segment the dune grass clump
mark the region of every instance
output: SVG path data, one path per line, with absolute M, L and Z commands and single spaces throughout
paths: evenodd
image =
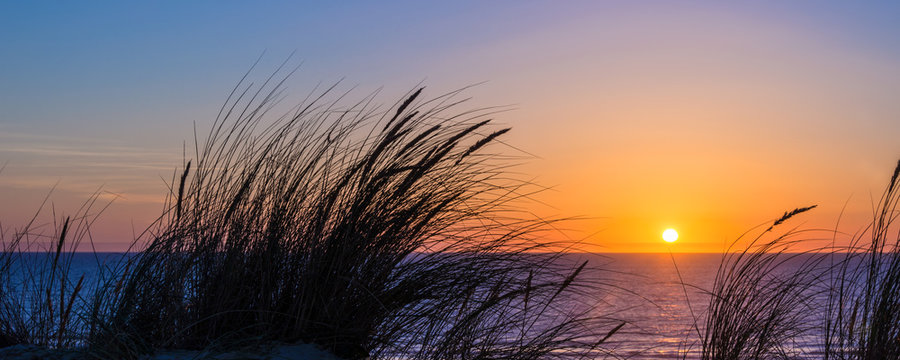
M 765 238 L 773 229 L 792 217 L 816 207 L 812 206 L 796 209 L 786 213 L 739 251 L 733 249 L 737 241 L 726 251 L 716 273 L 703 328 L 694 326 L 700 339 L 700 355 L 702 359 L 716 360 L 759 359 L 787 359 L 804 354 L 810 350 L 796 347 L 797 339 L 810 333 L 816 327 L 817 300 L 822 292 L 821 278 L 827 271 L 822 256 L 813 251 L 789 252 L 801 231 L 792 230 L 769 239 Z
M 855 235 L 848 246 L 832 246 L 823 249 L 787 252 L 798 241 L 790 239 L 799 232 L 792 230 L 769 241 L 761 241 L 761 235 L 752 240 L 745 249 L 734 253 L 729 247 L 716 275 L 703 328 L 695 324 L 703 359 L 773 359 L 814 358 L 858 360 L 900 359 L 900 235 L 895 223 L 898 214 L 900 162 L 897 164 L 886 191 L 875 207 L 874 220 L 869 226 Z M 813 208 L 806 207 L 787 212 L 762 233 L 767 234 L 788 219 Z
M 60 219 L 54 218 L 51 224 L 42 224 L 38 222 L 49 198 L 45 199 L 36 214 L 24 226 L 8 233 L 0 225 L 0 242 L 2 246 L 0 253 L 0 348 L 15 345 L 32 345 L 56 349 L 66 349 L 82 346 L 89 330 L 90 319 L 85 318 L 86 311 L 85 293 L 89 294 L 95 285 L 87 282 L 83 273 L 76 277 L 70 273 L 74 251 L 84 239 L 89 238 L 91 225 L 103 210 L 91 213 L 99 197 L 95 192 L 74 215 Z M 52 233 L 47 234 L 47 228 L 52 229 Z
M 845 359 L 860 360 L 900 358 L 900 234 L 895 222 L 899 213 L 897 207 L 900 200 L 900 191 L 898 181 L 900 166 L 899 161 L 887 188 L 875 208 L 873 222 L 854 237 L 848 249 L 847 257 L 837 264 L 831 283 L 832 291 L 828 299 L 824 343 L 826 359 Z
M 530 359 L 597 355 L 604 334 L 611 335 L 622 326 L 598 326 L 600 319 L 567 300 L 590 283 L 579 277 L 586 264 L 564 265 L 552 244 L 535 239 L 548 223 L 519 211 L 515 204 L 531 195 L 533 185 L 509 175 L 510 159 L 486 151 L 510 129 L 494 127 L 488 117 L 492 110 L 460 111 L 456 92 L 425 101 L 420 88 L 387 110 L 372 105 L 372 96 L 345 107 L 343 97 L 327 102 L 331 89 L 294 108 L 290 114 L 273 118 L 269 116 L 282 91 L 281 82 L 273 86 L 238 85 L 205 139 L 196 139 L 193 158 L 173 180 L 168 210 L 145 236 L 146 249 L 132 259 L 124 283 L 102 290 L 94 303 L 102 319 L 89 344 L 98 357 L 131 357 L 165 348 L 198 349 L 234 347 L 269 342 L 311 342 L 346 358 L 401 358 L 420 359 L 487 358 Z

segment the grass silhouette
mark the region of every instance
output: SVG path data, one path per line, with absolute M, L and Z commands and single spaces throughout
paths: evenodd
M 297 107 L 290 115 L 269 120 L 269 112 L 281 93 L 283 80 L 272 76 L 260 87 L 241 82 L 229 98 L 205 140 L 196 142 L 194 157 L 173 180 L 166 213 L 143 236 L 147 248 L 130 259 L 122 281 L 99 292 L 92 307 L 96 330 L 89 334 L 88 346 L 97 357 L 131 357 L 165 348 L 197 349 L 224 348 L 267 342 L 311 342 L 348 359 L 400 357 L 414 359 L 489 358 L 531 359 L 597 355 L 602 342 L 622 327 L 566 305 L 572 295 L 593 284 L 579 277 L 587 264 L 562 264 L 552 245 L 536 238 L 549 222 L 528 216 L 514 205 L 534 192 L 534 185 L 508 176 L 509 159 L 485 152 L 508 128 L 495 129 L 487 118 L 494 109 L 460 111 L 456 92 L 425 101 L 419 88 L 384 112 L 371 105 L 371 96 L 345 107 L 327 99 L 331 88 Z
M 807 350 L 794 347 L 798 338 L 810 335 L 816 328 L 816 315 L 820 313 L 817 300 L 821 299 L 823 276 L 829 272 L 825 256 L 817 250 L 798 252 L 791 252 L 792 246 L 804 240 L 805 231 L 793 229 L 769 238 L 773 229 L 795 215 L 810 210 L 812 206 L 788 212 L 760 234 L 756 236 L 742 249 L 729 248 L 718 268 L 712 287 L 709 291 L 710 296 L 704 327 L 697 330 L 700 336 L 700 355 L 702 359 L 787 359 L 806 354 Z
M 719 266 L 711 289 L 704 289 L 710 296 L 707 312 L 701 319 L 695 318 L 693 328 L 698 337 L 701 358 L 714 360 L 811 358 L 868 360 L 900 358 L 900 240 L 896 226 L 900 165 L 899 161 L 885 192 L 875 208 L 872 224 L 855 235 L 848 246 L 833 246 L 791 253 L 792 246 L 804 240 L 797 237 L 808 231 L 793 229 L 771 238 L 764 237 L 791 218 L 816 207 L 802 207 L 786 213 L 741 249 L 736 247 L 742 236 L 727 249 Z M 795 346 L 802 336 L 818 344 L 804 349 Z M 682 282 L 687 297 L 688 284 Z
M 76 278 L 70 272 L 74 251 L 84 239 L 89 239 L 91 226 L 109 204 L 98 208 L 99 192 L 90 196 L 73 215 L 62 218 L 53 217 L 53 222 L 49 224 L 38 223 L 39 216 L 47 206 L 49 195 L 44 200 L 35 214 L 28 223 L 10 233 L 0 225 L 0 240 L 3 248 L 0 254 L 0 348 L 18 344 L 30 344 L 53 348 L 68 348 L 78 346 L 88 330 L 90 320 L 85 318 L 85 294 L 96 290 L 96 284 L 86 284 L 84 273 Z M 52 229 L 52 234 L 46 234 L 47 228 Z
M 851 255 L 837 265 L 831 284 L 832 291 L 829 295 L 825 328 L 825 359 L 900 359 L 900 255 L 900 236 L 895 222 L 898 214 L 897 204 L 900 199 L 898 176 L 900 172 L 899 161 L 886 190 L 877 204 L 872 223 L 855 236 L 848 249 Z

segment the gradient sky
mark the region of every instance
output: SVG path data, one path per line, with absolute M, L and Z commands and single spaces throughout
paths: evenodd
M 92 230 L 102 249 L 116 249 L 160 213 L 166 180 L 181 163 L 183 141 L 190 139 L 193 121 L 204 130 L 235 83 L 262 52 L 261 76 L 294 52 L 301 69 L 289 84 L 289 93 L 299 99 L 319 83 L 342 82 L 361 97 L 383 86 L 381 100 L 388 103 L 423 81 L 431 96 L 483 81 L 471 91 L 472 106 L 513 105 L 515 110 L 498 115 L 497 120 L 514 128 L 506 142 L 537 156 L 518 171 L 553 189 L 538 196 L 550 206 L 535 205 L 534 212 L 543 216 L 586 217 L 568 224 L 568 235 L 598 246 L 594 250 L 624 252 L 667 251 L 659 235 L 667 226 L 678 229 L 682 238 L 671 247 L 673 251 L 718 251 L 744 232 L 798 206 L 820 205 L 792 224 L 806 228 L 833 228 L 843 210 L 840 229 L 851 233 L 864 225 L 900 154 L 900 3 L 852 1 L 688 2 L 684 1 L 558 2 L 553 1 L 353 2 L 310 4 L 295 2 L 75 2 L 7 1 L 0 3 L 0 162 L 0 220 L 8 229 L 30 217 L 55 183 L 52 199 L 57 212 L 75 211 L 78 203 L 100 187 L 119 196 Z

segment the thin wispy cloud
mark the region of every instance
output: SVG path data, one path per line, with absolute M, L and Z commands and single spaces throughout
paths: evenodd
M 0 179 L 0 188 L 13 189 L 47 189 L 55 185 L 57 191 L 65 191 L 80 194 L 90 194 L 101 188 L 117 197 L 130 201 L 161 201 L 165 187 L 164 181 L 182 160 L 181 154 L 171 151 L 127 145 L 115 139 L 69 137 L 0 131 L 0 158 L 8 164 Z

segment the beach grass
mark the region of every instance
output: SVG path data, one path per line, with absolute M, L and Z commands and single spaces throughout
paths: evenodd
M 97 286 L 86 282 L 84 274 L 70 274 L 74 252 L 84 240 L 90 240 L 90 228 L 110 203 L 98 204 L 100 192 L 95 192 L 70 216 L 57 216 L 47 196 L 27 223 L 18 228 L 8 230 L 0 226 L 0 240 L 2 247 L 0 254 L 0 347 L 22 344 L 36 345 L 56 349 L 76 347 L 85 337 L 91 320 L 85 318 L 85 300 Z M 41 222 L 48 207 L 52 213 L 48 222 Z
M 706 313 L 694 318 L 693 332 L 700 349 L 700 358 L 714 360 L 814 358 L 866 360 L 900 358 L 900 236 L 895 221 L 898 215 L 900 162 L 898 163 L 882 197 L 875 205 L 871 224 L 854 235 L 848 246 L 832 245 L 812 249 L 794 250 L 796 244 L 813 242 L 816 231 L 793 228 L 779 234 L 775 230 L 789 219 L 812 209 L 816 206 L 798 208 L 786 213 L 740 247 L 741 241 L 749 232 L 734 242 L 726 251 L 716 273 L 712 289 L 702 289 L 710 296 Z M 695 343 L 687 340 L 684 348 L 691 348 Z M 687 297 L 687 288 L 693 285 L 682 282 Z
M 0 338 L 4 345 L 27 344 L 82 351 L 88 357 L 104 359 L 133 359 L 165 349 L 227 350 L 271 343 L 312 343 L 346 359 L 379 358 L 434 359 L 505 358 L 521 359 L 597 357 L 608 352 L 601 345 L 625 324 L 600 318 L 591 306 L 572 306 L 575 296 L 596 292 L 598 283 L 584 278 L 588 263 L 560 262 L 561 250 L 574 244 L 545 240 L 555 220 L 539 219 L 519 206 L 542 188 L 517 178 L 510 170 L 520 159 L 496 153 L 498 142 L 510 129 L 495 126 L 489 118 L 497 109 L 466 109 L 457 91 L 425 100 L 421 87 L 387 108 L 374 105 L 374 95 L 352 102 L 333 88 L 317 93 L 285 114 L 273 115 L 288 76 L 275 73 L 258 86 L 243 80 L 233 90 L 207 135 L 194 134 L 195 149 L 172 179 L 164 213 L 134 241 L 137 252 L 124 258 L 88 289 L 80 279 L 67 279 L 65 270 L 74 250 L 67 241 L 84 238 L 84 232 L 72 234 L 72 223 L 89 224 L 82 214 L 63 221 L 56 236 L 58 245 L 44 254 L 50 267 L 36 269 L 34 295 L 17 300 L 10 287 L 1 295 Z M 3 273 L 6 280 L 28 234 L 28 228 L 4 242 Z M 28 313 L 27 321 L 15 316 Z M 16 307 L 32 307 L 20 313 Z
M 896 221 L 900 199 L 898 176 L 900 172 L 900 162 L 898 162 L 888 185 L 875 207 L 872 224 L 857 233 L 847 248 L 849 255 L 845 260 L 837 264 L 835 274 L 831 279 L 831 291 L 828 301 L 824 343 L 826 359 L 848 359 L 859 360 L 900 358 L 900 255 L 900 235 Z
M 809 242 L 809 231 L 791 229 L 782 233 L 772 233 L 776 228 L 790 218 L 814 207 L 805 207 L 788 212 L 763 231 L 755 236 L 742 248 L 734 249 L 740 238 L 726 251 L 715 275 L 712 288 L 707 290 L 710 298 L 702 327 L 694 326 L 700 341 L 700 358 L 706 360 L 753 359 L 787 359 L 810 355 L 812 350 L 795 347 L 800 338 L 814 334 L 817 327 L 817 315 L 821 314 L 819 301 L 826 290 L 823 286 L 823 279 L 829 272 L 827 251 L 815 250 L 791 251 L 799 242 Z

